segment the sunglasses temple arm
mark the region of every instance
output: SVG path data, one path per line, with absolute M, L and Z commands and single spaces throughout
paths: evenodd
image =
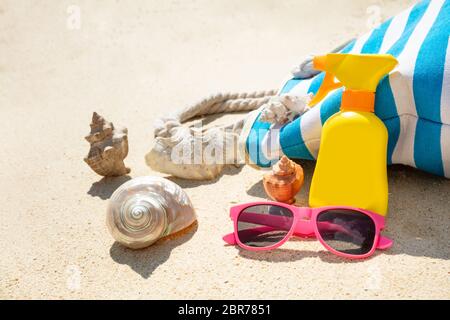
M 380 250 L 385 250 L 390 248 L 393 244 L 393 240 L 390 239 L 386 237 L 380 235 L 380 237 L 377 245 L 377 249 Z M 222 238 L 227 244 L 232 245 L 236 245 L 237 243 L 234 232 L 226 235 Z M 258 227 L 257 229 L 256 227 L 254 231 L 257 231 Z
M 273 227 L 266 226 L 263 226 L 259 227 L 251 228 L 244 230 L 240 231 L 240 234 L 245 237 L 252 236 L 260 234 L 262 234 L 275 230 Z M 235 233 L 229 233 L 222 238 L 226 243 L 232 245 L 236 245 L 237 243 Z
M 226 235 L 222 238 L 227 244 L 231 245 L 235 245 L 237 244 L 236 239 L 234 233 L 230 233 Z
M 276 228 L 282 230 L 290 230 L 292 226 L 292 219 L 281 216 L 271 215 L 262 215 L 258 213 L 245 212 L 240 214 L 239 221 L 244 222 L 267 226 L 267 227 L 271 227 Z
M 327 222 L 319 222 L 317 223 L 321 225 L 321 227 L 325 228 L 329 230 L 333 230 L 337 231 L 351 235 L 351 232 L 350 232 L 343 227 L 339 225 Z M 380 250 L 385 250 L 390 248 L 393 244 L 393 240 L 390 239 L 381 235 L 379 237 L 378 243 L 376 248 Z
M 281 230 L 289 230 L 291 227 L 290 222 L 285 220 L 282 216 L 272 216 L 268 215 L 264 216 L 256 213 L 247 212 L 240 215 L 240 221 L 250 223 L 264 225 L 267 227 L 257 227 L 248 229 L 242 232 L 259 233 L 270 232 L 273 228 Z M 339 225 L 328 222 L 319 222 L 322 228 L 330 230 L 339 231 L 348 234 L 352 234 L 347 230 Z M 224 236 L 224 241 L 230 244 L 236 244 L 234 234 L 226 235 L 228 242 Z M 295 234 L 300 235 L 300 236 L 305 235 L 305 233 L 300 230 L 295 230 Z M 306 234 L 311 235 L 313 233 L 312 231 Z M 233 235 L 233 237 L 230 236 Z
M 377 249 L 381 250 L 385 250 L 390 248 L 393 244 L 393 240 L 390 239 L 386 237 L 380 235 L 379 240 L 377 245 Z

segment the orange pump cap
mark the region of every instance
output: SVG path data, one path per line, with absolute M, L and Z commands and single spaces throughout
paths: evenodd
M 313 60 L 313 68 L 317 70 L 324 71 L 325 71 L 326 66 L 327 56 L 325 55 L 321 55 L 323 56 L 315 56 Z
M 348 89 L 343 92 L 341 104 L 341 110 L 346 111 L 359 111 L 374 112 L 375 98 L 375 92 L 362 91 L 350 90 Z

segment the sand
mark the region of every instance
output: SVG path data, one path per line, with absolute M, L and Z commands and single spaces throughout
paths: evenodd
M 450 181 L 401 166 L 389 168 L 390 212 L 386 234 L 396 240 L 393 248 L 366 261 L 345 261 L 326 252 L 317 241 L 291 241 L 279 250 L 263 253 L 246 252 L 224 245 L 220 236 L 232 230 L 227 208 L 236 203 L 264 198 L 261 181 L 262 173 L 249 167 L 228 169 L 219 179 L 207 183 L 172 179 L 186 189 L 197 210 L 199 224 L 183 234 L 140 251 L 132 251 L 115 244 L 105 226 L 105 210 L 108 198 L 119 185 L 132 177 L 161 174 L 152 171 L 144 164 L 144 156 L 152 144 L 152 123 L 155 118 L 217 91 L 231 90 L 240 91 L 277 88 L 289 73 L 290 67 L 307 54 L 324 52 L 343 42 L 368 30 L 367 21 L 372 17 L 365 12 L 370 5 L 379 5 L 382 20 L 409 6 L 413 1 L 249 1 L 52 1 L 0 0 L 0 99 L 2 148 L 0 182 L 1 205 L 0 244 L 0 299 L 156 298 L 276 298 L 408 298 L 450 298 L 449 225 Z M 133 169 L 128 177 L 101 179 L 83 161 L 89 145 L 83 138 L 88 132 L 91 115 L 94 110 L 116 123 L 129 127 L 130 153 L 125 162 Z M 314 163 L 303 161 L 307 184 L 298 196 L 299 205 L 305 205 Z M 66 21 L 77 9 L 67 7 L 76 4 L 81 11 L 81 28 Z

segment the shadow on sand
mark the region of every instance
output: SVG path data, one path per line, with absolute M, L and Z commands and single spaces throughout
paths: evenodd
M 191 226 L 177 233 L 164 238 L 147 248 L 136 250 L 129 249 L 121 245 L 117 242 L 114 242 L 110 249 L 110 257 L 116 262 L 120 264 L 125 264 L 129 266 L 136 272 L 146 279 L 150 277 L 150 276 L 156 268 L 168 260 L 173 249 L 190 240 L 197 230 L 198 228 L 198 223 L 194 222 Z
M 223 170 L 220 174 L 219 176 L 212 180 L 193 180 L 178 178 L 174 176 L 172 176 L 164 177 L 171 181 L 177 184 L 181 187 L 186 189 L 191 188 L 197 187 L 203 185 L 208 185 L 217 183 L 223 176 L 228 175 L 235 175 L 239 173 L 240 173 L 243 168 L 243 165 L 238 166 L 232 165 L 226 165 Z
M 93 197 L 98 197 L 104 200 L 109 199 L 114 191 L 121 185 L 127 181 L 131 179 L 131 177 L 127 175 L 116 177 L 105 177 L 98 181 L 92 184 L 90 188 L 87 193 Z
M 271 262 L 289 262 L 298 261 L 307 258 L 311 258 L 318 257 L 323 261 L 329 263 L 357 263 L 362 260 L 354 260 L 342 258 L 335 255 L 331 253 L 324 249 L 319 251 L 311 251 L 279 248 L 271 251 L 249 251 L 239 248 L 239 255 L 247 259 L 264 261 Z M 379 255 L 381 252 L 376 252 L 372 257 Z

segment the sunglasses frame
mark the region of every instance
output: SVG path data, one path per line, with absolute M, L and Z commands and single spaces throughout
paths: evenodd
M 261 201 L 237 205 L 230 208 L 230 216 L 233 221 L 234 227 L 234 232 L 224 236 L 223 240 L 229 244 L 233 245 L 237 244 L 242 248 L 251 251 L 264 251 L 276 249 L 289 240 L 292 236 L 303 237 L 303 238 L 316 237 L 319 241 L 327 250 L 336 255 L 341 257 L 353 259 L 363 259 L 372 255 L 377 249 L 384 250 L 389 248 L 394 244 L 392 240 L 381 235 L 381 230 L 383 230 L 385 225 L 385 217 L 367 210 L 346 206 L 329 206 L 316 208 L 300 207 L 277 202 L 267 201 Z M 371 250 L 365 254 L 359 255 L 355 255 L 341 252 L 334 249 L 327 244 L 322 238 L 318 229 L 317 222 L 317 218 L 320 213 L 329 210 L 348 210 L 355 211 L 368 216 L 375 223 L 375 238 Z M 258 205 L 269 205 L 281 207 L 288 209 L 292 212 L 294 220 L 289 231 L 283 239 L 273 245 L 266 247 L 253 247 L 243 244 L 240 240 L 238 234 L 238 219 L 240 214 L 246 209 Z

